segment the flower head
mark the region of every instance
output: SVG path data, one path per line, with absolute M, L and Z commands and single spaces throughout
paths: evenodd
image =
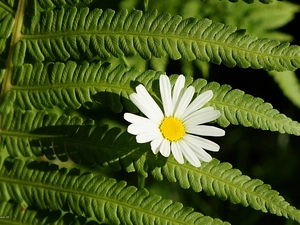
M 177 78 L 176 83 L 172 89 L 169 78 L 165 75 L 161 75 L 159 81 L 161 98 L 163 107 L 163 111 L 150 95 L 143 85 L 136 86 L 136 92 L 130 95 L 131 100 L 147 118 L 129 113 L 124 114 L 124 119 L 131 123 L 128 127 L 128 132 L 135 135 L 138 143 L 145 143 L 150 142 L 151 148 L 154 154 L 160 152 L 163 156 L 168 157 L 172 151 L 174 157 L 180 164 L 184 164 L 184 157 L 191 164 L 198 168 L 201 164 L 199 160 L 209 162 L 212 158 L 204 149 L 211 151 L 218 151 L 220 147 L 215 143 L 199 136 L 225 136 L 225 131 L 219 128 L 202 124 L 215 120 L 220 116 L 220 112 L 209 106 L 202 108 L 213 96 L 213 92 L 210 90 L 203 93 L 198 96 L 192 101 L 193 96 L 195 92 L 195 88 L 191 86 L 184 88 L 185 78 L 182 74 Z

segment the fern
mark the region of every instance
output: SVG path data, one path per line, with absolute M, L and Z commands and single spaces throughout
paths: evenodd
M 85 218 L 78 216 L 73 215 L 75 214 L 67 213 L 61 214 L 60 211 L 41 210 L 37 211 L 29 208 L 25 208 L 20 205 L 8 202 L 2 202 L 0 205 L 0 210 L 1 220 L 7 224 L 19 224 L 30 225 L 49 224 L 56 225 L 63 224 L 66 222 L 73 223 L 88 224 L 91 220 L 89 221 Z M 98 224 L 94 220 L 92 224 Z
M 269 72 L 269 74 L 274 78 L 275 82 L 277 82 L 279 86 L 282 90 L 286 97 L 290 99 L 290 101 L 296 105 L 296 106 L 300 107 L 300 87 L 298 79 L 295 73 L 290 71 L 282 72 L 274 72 Z
M 239 170 L 235 169 L 228 163 L 221 163 L 217 160 L 214 160 L 209 163 L 204 163 L 200 170 L 189 165 L 178 165 L 173 158 L 166 159 L 161 156 L 154 156 L 151 152 L 148 145 L 139 146 L 130 136 L 127 132 L 121 133 L 119 129 L 114 128 L 109 131 L 107 126 L 92 127 L 88 126 L 79 127 L 72 136 L 70 130 L 64 136 L 60 126 L 42 130 L 48 135 L 40 135 L 39 139 L 29 142 L 34 149 L 39 149 L 46 152 L 48 156 L 52 159 L 57 156 L 61 161 L 67 160 L 68 156 L 76 162 L 80 158 L 82 163 L 91 166 L 96 164 L 104 166 L 109 166 L 115 170 L 125 169 L 128 172 L 137 172 L 140 177 L 147 177 L 149 172 L 158 180 L 165 178 L 172 182 L 178 182 L 182 188 L 191 188 L 197 192 L 203 191 L 208 195 L 212 196 L 216 195 L 222 200 L 228 199 L 233 203 L 238 203 L 244 206 L 250 206 L 255 209 L 274 214 L 295 220 L 300 222 L 300 211 L 289 205 L 276 191 L 272 190 L 270 186 L 257 179 L 251 179 L 247 176 L 241 174 Z M 88 155 L 83 154 L 88 151 Z
M 223 1 L 198 1 L 122 0 L 116 1 L 69 0 L 0 0 L 0 219 L 0 223 L 29 224 L 229 224 L 225 221 L 240 224 L 275 223 L 276 216 L 259 213 L 259 221 L 253 209 L 268 213 L 300 223 L 299 210 L 290 205 L 297 205 L 297 192 L 299 184 L 296 178 L 299 167 L 297 138 L 287 134 L 300 136 L 297 109 L 281 105 L 273 95 L 267 71 L 272 75 L 284 94 L 297 106 L 299 93 L 297 75 L 300 62 L 300 47 L 289 43 L 294 36 L 286 29 L 297 24 L 298 3 L 263 0 Z M 178 164 L 172 155 L 168 157 L 152 153 L 149 143 L 139 144 L 134 136 L 125 131 L 127 125 L 123 119 L 124 111 L 141 114 L 129 98 L 139 83 L 143 85 L 162 108 L 158 77 L 162 74 L 170 75 L 172 87 L 179 74 L 185 72 L 186 85 L 195 87 L 194 99 L 207 90 L 212 90 L 214 95 L 207 105 L 219 110 L 221 115 L 215 122 L 226 129 L 226 136 L 218 141 L 222 151 L 212 156 L 220 159 L 202 163 L 200 168 L 193 167 L 188 163 Z M 246 93 L 250 93 L 276 104 L 276 108 L 292 117 L 295 121 L 273 108 L 270 103 Z M 244 127 L 280 132 L 286 135 L 248 129 Z M 260 179 L 266 181 L 280 191 L 281 195 Z M 204 198 L 198 192 L 218 198 Z M 231 203 L 250 208 L 244 209 L 238 206 L 228 207 Z M 231 72 L 238 75 L 232 82 Z M 219 199 L 228 201 L 223 206 Z M 252 179 L 244 174 L 260 178 Z M 280 29 L 291 21 L 291 25 Z M 247 210 L 246 215 L 240 210 Z
M 132 75 L 138 76 L 142 71 L 134 70 L 127 72 L 126 68 L 120 66 L 114 69 L 109 64 L 93 63 L 84 62 L 80 64 L 70 61 L 66 63 L 49 63 L 45 65 L 40 63 L 34 65 L 28 64 L 16 68 L 12 76 L 12 82 L 15 86 L 8 95 L 8 101 L 12 101 L 11 104 L 15 101 L 18 106 L 23 109 L 37 109 L 52 108 L 56 106 L 63 108 L 71 107 L 77 109 L 82 106 L 89 107 L 94 102 L 93 95 L 101 95 L 101 102 L 103 105 L 106 101 L 105 93 L 115 93 L 125 99 L 121 102 L 131 109 L 133 105 L 128 103 L 128 92 L 131 92 L 130 84 L 131 84 Z M 117 95 L 115 101 L 108 101 L 114 112 L 120 112 L 123 107 Z M 156 75 L 156 71 L 148 71 L 141 74 L 144 77 Z M 112 98 L 112 95 L 108 95 L 107 98 Z M 49 70 L 51 73 L 49 77 Z M 105 94 L 103 97 L 101 93 Z
M 148 71 L 142 72 L 133 68 L 129 70 L 121 66 L 113 69 L 107 64 L 102 65 L 99 63 L 90 63 L 85 62 L 78 64 L 69 61 L 65 64 L 62 63 L 36 64 L 33 67 L 30 63 L 18 68 L 13 72 L 12 81 L 13 86 L 7 98 L 12 100 L 12 105 L 14 100 L 19 108 L 24 109 L 38 109 L 51 108 L 55 106 L 62 108 L 71 107 L 77 109 L 82 106 L 88 107 L 92 103 L 97 102 L 105 106 L 109 104 L 114 112 L 121 112 L 124 105 L 128 111 L 136 112 L 136 110 L 127 98 L 133 91 L 132 79 L 143 84 L 150 89 L 159 74 L 154 71 Z M 264 103 L 262 99 L 253 97 L 239 90 L 231 90 L 231 86 L 225 85 L 220 86 L 217 82 L 207 83 L 204 79 L 200 79 L 190 83 L 196 88 L 198 94 L 206 90 L 212 90 L 215 94 L 210 104 L 218 109 L 222 112 L 222 116 L 217 121 L 220 125 L 225 127 L 231 124 L 249 126 L 260 129 L 276 131 L 298 135 L 300 130 L 299 124 L 275 110 L 270 103 Z M 152 92 L 155 97 L 159 98 L 158 92 Z M 53 71 L 49 77 L 48 71 Z M 4 101 L 6 106 L 9 100 Z
M 70 211 L 77 215 L 83 215 L 97 219 L 99 222 L 108 221 L 115 224 L 133 224 L 152 223 L 167 224 L 171 221 L 174 224 L 228 224 L 195 212 L 190 208 L 185 208 L 179 203 L 173 203 L 171 200 L 163 199 L 159 196 L 151 195 L 145 190 L 138 190 L 134 187 L 126 187 L 126 182 L 120 182 L 100 176 L 94 176 L 89 173 L 85 173 L 75 176 L 79 172 L 73 170 L 69 171 L 64 169 L 59 170 L 54 165 L 50 166 L 40 163 L 27 161 L 26 163 L 20 160 L 15 160 L 13 168 L 7 170 L 7 166 L 1 169 L 0 173 L 1 189 L 3 193 L 0 197 L 2 201 L 11 198 L 17 202 L 29 205 L 36 204 L 40 209 L 63 210 L 66 206 L 68 211 Z M 17 171 L 23 171 L 22 175 Z M 16 181 L 20 185 L 14 185 Z M 42 199 L 38 196 L 46 196 Z M 59 189 L 59 194 L 56 193 Z
M 299 47 L 266 39 L 259 39 L 250 35 L 246 35 L 243 30 L 239 30 L 235 27 L 213 22 L 207 19 L 199 20 L 192 18 L 183 20 L 180 16 L 172 16 L 167 13 L 160 14 L 156 11 L 150 11 L 143 14 L 141 11 L 135 10 L 129 13 L 126 9 L 116 13 L 112 10 L 91 10 L 84 8 L 72 7 L 66 10 L 47 11 L 32 18 L 31 23 L 23 29 L 23 36 L 16 46 L 16 52 L 13 58 L 14 65 L 20 65 L 31 59 L 37 62 L 46 60 L 51 61 L 55 60 L 64 61 L 71 59 L 79 60 L 85 57 L 91 59 L 96 56 L 107 58 L 111 56 L 120 57 L 138 54 L 145 59 L 149 59 L 153 56 L 158 57 L 168 56 L 173 59 L 183 58 L 189 60 L 199 59 L 205 61 L 210 61 L 218 64 L 222 62 L 229 67 L 237 65 L 243 68 L 249 67 L 280 71 L 297 69 L 300 65 L 299 58 Z M 64 18 L 69 23 L 61 23 Z M 51 33 L 57 33 L 52 37 Z
M 0 131 L 0 137 L 1 143 L 5 143 L 6 149 L 11 157 L 16 157 L 21 155 L 26 157 L 31 156 L 41 156 L 45 154 L 32 147 L 30 143 L 31 141 L 41 137 L 60 137 L 63 135 L 71 135 L 70 131 L 71 129 L 67 127 L 72 127 L 76 129 L 79 125 L 89 125 L 94 123 L 90 120 L 84 120 L 79 117 L 74 117 L 63 115 L 59 116 L 58 114 L 42 112 L 37 113 L 31 112 L 23 113 L 17 110 L 3 117 L 2 123 L 2 127 Z M 61 126 L 68 125 L 64 130 L 56 131 L 56 134 L 50 134 L 44 133 L 42 134 L 34 133 L 34 130 L 46 126 L 50 127 L 53 126 Z

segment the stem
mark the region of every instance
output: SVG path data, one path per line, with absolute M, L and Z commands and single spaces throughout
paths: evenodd
M 141 190 L 145 188 L 145 179 L 146 181 L 145 177 L 138 176 L 138 189 Z
M 148 11 L 149 0 L 144 0 L 144 11 Z

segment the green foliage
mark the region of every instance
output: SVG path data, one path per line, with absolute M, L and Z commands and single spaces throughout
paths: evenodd
M 46 163 L 26 162 L 17 159 L 12 165 L 5 165 L 11 162 L 5 162 L 4 166 L 0 172 L 1 188 L 2 191 L 1 200 L 6 200 L 11 198 L 14 201 L 24 205 L 36 205 L 42 209 L 58 210 L 63 209 L 70 211 L 76 215 L 83 215 L 94 218 L 101 222 L 107 221 L 116 224 L 136 224 L 149 223 L 168 224 L 170 221 L 166 218 L 172 218 L 172 224 L 228 224 L 193 211 L 193 209 L 184 207 L 179 203 L 174 203 L 170 200 L 164 199 L 156 195 L 149 195 L 148 191 L 144 190 L 140 190 L 131 186 L 127 187 L 125 181 L 117 182 L 116 180 L 104 177 L 99 175 L 95 176 L 89 173 L 80 174 L 74 169 L 69 171 L 65 169 L 58 170 L 57 166 L 48 166 Z M 17 179 L 20 185 L 14 185 Z M 38 196 L 46 196 L 41 198 Z M 59 189 L 59 194 L 56 193 Z
M 38 211 L 28 208 L 24 208 L 20 205 L 15 204 L 11 202 L 6 202 L 0 205 L 0 211 L 1 215 L 5 215 L 2 219 L 4 223 L 8 224 L 11 223 L 29 225 L 50 224 L 57 225 L 66 223 L 75 224 L 77 223 L 82 224 L 87 224 L 90 222 L 83 217 L 77 216 L 71 213 L 65 213 L 63 216 L 60 211 L 51 211 L 47 209 L 45 210 L 38 210 Z M 92 224 L 98 224 L 94 220 Z
M 297 191 L 286 187 L 297 187 L 297 183 L 291 174 L 299 169 L 296 153 L 288 140 L 300 135 L 300 126 L 293 108 L 280 112 L 271 105 L 278 105 L 277 96 L 273 100 L 264 95 L 272 83 L 263 83 L 262 98 L 255 97 L 262 78 L 270 78 L 265 70 L 273 77 L 279 88 L 278 95 L 284 94 L 296 107 L 300 107 L 299 83 L 297 73 L 300 66 L 300 46 L 291 43 L 294 34 L 286 33 L 281 28 L 291 21 L 295 22 L 295 15 L 299 10 L 299 4 L 269 0 L 223 0 L 199 1 L 161 0 L 143 1 L 132 0 L 110 1 L 76 0 L 0 0 L 0 224 L 226 224 L 235 220 L 221 213 L 232 214 L 242 224 L 256 224 L 248 218 L 254 218 L 255 210 L 288 219 L 287 223 L 300 223 L 299 210 L 292 206 Z M 201 162 L 201 168 L 195 168 L 187 162 L 179 164 L 172 155 L 166 158 L 159 154 L 153 154 L 149 143 L 138 144 L 135 137 L 126 131 L 127 123 L 123 120 L 124 112 L 141 114 L 129 98 L 139 83 L 143 85 L 162 108 L 159 86 L 159 75 L 169 74 L 172 86 L 183 71 L 186 79 L 185 86 L 193 86 L 195 90 L 194 98 L 211 89 L 214 97 L 205 105 L 218 109 L 221 115 L 214 123 L 226 129 L 227 135 L 220 140 L 221 153 L 215 154 L 210 162 Z M 271 157 L 264 161 L 257 152 L 253 158 L 244 156 L 250 142 L 258 149 L 263 148 L 269 158 L 268 146 L 272 146 L 272 154 L 285 151 L 286 157 L 280 157 L 279 163 Z M 230 82 L 231 72 L 252 80 L 251 84 L 245 86 Z M 267 130 L 285 134 L 271 144 Z M 241 141 L 246 128 L 253 128 L 254 136 Z M 258 129 L 265 130 L 265 143 L 258 142 Z M 242 172 L 231 165 L 252 165 Z M 247 217 L 238 212 L 239 206 L 247 207 Z M 281 194 L 262 181 L 267 179 Z M 276 179 L 268 179 L 265 171 L 269 171 Z M 283 180 L 279 178 L 282 171 L 289 175 Z M 221 199 L 229 203 L 224 210 Z M 194 194 L 185 197 L 186 190 Z M 272 163 L 276 164 L 277 171 L 273 171 Z M 278 164 L 290 165 L 282 169 Z M 276 182 L 285 183 L 284 188 Z M 255 76 L 261 72 L 261 79 Z M 258 180 L 242 174 L 249 174 Z M 267 217 L 270 222 L 275 217 Z
M 16 44 L 16 52 L 13 58 L 14 65 L 20 65 L 31 59 L 35 61 L 52 61 L 56 60 L 63 61 L 70 59 L 80 60 L 84 57 L 91 59 L 98 56 L 102 58 L 130 56 L 138 54 L 145 60 L 149 59 L 153 56 L 159 58 L 167 55 L 172 59 L 180 59 L 210 61 L 217 64 L 223 63 L 230 67 L 238 65 L 243 68 L 262 68 L 266 70 L 275 70 L 279 71 L 294 70 L 300 66 L 298 46 L 290 46 L 289 43 L 266 39 L 262 39 L 246 34 L 244 29 L 239 30 L 233 26 L 215 23 L 208 19 L 199 20 L 192 18 L 183 20 L 180 16 L 172 16 L 167 13 L 160 14 L 156 11 L 143 12 L 136 9 L 129 13 L 126 9 L 118 12 L 111 10 L 103 11 L 99 9 L 91 10 L 83 7 L 79 9 L 72 7 L 70 8 L 38 13 L 22 31 L 25 37 Z M 52 37 L 53 32 L 58 34 Z M 67 19 L 67 23 L 62 22 Z
M 281 72 L 277 72 L 273 71 L 269 73 L 274 79 L 278 84 L 282 91 L 285 96 L 290 99 L 290 101 L 294 103 L 297 107 L 300 107 L 300 87 L 298 79 L 295 73 L 290 71 Z

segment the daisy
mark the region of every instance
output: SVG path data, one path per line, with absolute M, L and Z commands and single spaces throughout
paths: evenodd
M 159 79 L 160 92 L 163 107 L 163 111 L 150 95 L 143 85 L 139 84 L 136 88 L 136 92 L 129 96 L 131 100 L 146 117 L 144 117 L 129 113 L 124 113 L 124 119 L 131 123 L 127 129 L 130 134 L 136 135 L 136 139 L 138 143 L 145 143 L 150 142 L 151 148 L 154 154 L 161 153 L 164 157 L 168 157 L 172 151 L 174 157 L 180 164 L 184 164 L 184 157 L 192 165 L 196 167 L 200 167 L 200 161 L 209 162 L 212 158 L 204 149 L 211 151 L 218 151 L 220 147 L 216 143 L 199 136 L 225 136 L 225 131 L 219 128 L 202 124 L 215 120 L 220 116 L 220 112 L 209 106 L 202 108 L 213 96 L 213 92 L 210 90 L 201 94 L 191 101 L 195 92 L 195 88 L 191 86 L 184 88 L 185 78 L 182 74 L 177 79 L 175 84 L 172 90 L 169 77 L 165 75 L 161 75 Z

